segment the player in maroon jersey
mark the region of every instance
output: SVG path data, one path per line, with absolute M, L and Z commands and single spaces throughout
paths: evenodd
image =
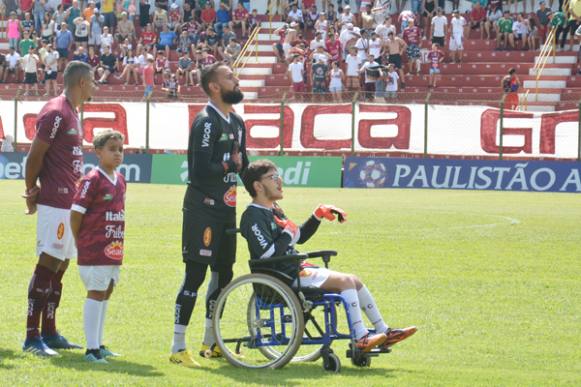
M 103 345 L 103 330 L 108 301 L 114 287 L 119 282 L 119 273 L 123 258 L 124 226 L 125 213 L 124 208 L 126 184 L 124 178 L 116 169 L 123 161 L 123 134 L 112 130 L 108 130 L 98 134 L 93 141 L 99 165 L 82 178 L 75 195 L 71 209 L 71 228 L 78 250 L 78 262 L 81 278 L 87 290 L 87 296 L 84 306 L 84 328 L 87 344 L 85 359 L 90 362 L 107 363 L 106 356 L 117 356 Z
M 55 318 L 62 291 L 62 279 L 71 258 L 76 256 L 76 250 L 70 228 L 69 213 L 77 182 L 81 175 L 82 163 L 82 146 L 83 134 L 77 111 L 82 103 L 91 99 L 94 89 L 94 80 L 92 70 L 88 64 L 78 61 L 71 61 L 64 70 L 64 90 L 63 94 L 48 101 L 38 114 L 36 126 L 36 134 L 27 157 L 25 173 L 25 195 L 28 215 L 37 213 L 37 252 L 38 260 L 28 291 L 27 336 L 22 350 L 42 356 L 54 356 L 58 354 L 52 349 L 69 349 L 82 347 L 71 343 L 57 332 Z M 38 331 L 42 315 L 42 332 Z

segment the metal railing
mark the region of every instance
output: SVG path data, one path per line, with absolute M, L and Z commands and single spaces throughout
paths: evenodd
M 261 27 L 257 25 L 250 34 L 248 39 L 234 62 L 233 61 L 232 67 L 237 75 L 239 74 L 241 70 L 245 67 L 252 55 L 252 51 L 251 53 L 250 48 L 254 43 L 254 47 L 256 55 L 256 62 L 258 62 L 258 37 Z

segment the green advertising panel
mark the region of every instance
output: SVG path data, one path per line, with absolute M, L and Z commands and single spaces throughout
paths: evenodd
M 342 157 L 304 157 L 282 156 L 252 156 L 249 160 L 266 159 L 272 160 L 278 166 L 285 185 L 290 186 L 315 187 L 340 187 L 341 183 Z M 186 155 L 153 155 L 151 182 L 159 184 L 185 184 L 187 180 L 187 159 Z

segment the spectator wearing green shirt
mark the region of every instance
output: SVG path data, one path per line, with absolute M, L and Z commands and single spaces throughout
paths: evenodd
M 544 43 L 547 35 L 551 12 L 550 8 L 547 7 L 545 1 L 539 1 L 539 8 L 536 12 L 536 16 L 539 22 L 539 31 L 538 29 L 539 34 L 540 44 Z
M 497 22 L 498 29 L 497 40 L 497 49 L 500 50 L 505 49 L 514 48 L 514 37 L 512 29 L 513 25 L 513 21 L 511 17 L 509 11 L 505 10 L 501 18 Z
M 28 54 L 31 47 L 36 49 L 36 46 L 34 40 L 30 39 L 29 34 L 28 32 L 24 32 L 23 35 L 23 39 L 20 40 L 19 45 L 19 52 L 21 56 L 22 57 L 23 57 Z
M 564 48 L 564 44 L 565 44 L 569 29 L 567 17 L 565 13 L 561 11 L 556 11 L 552 16 L 550 22 L 551 29 L 556 28 L 555 40 L 555 44 L 560 44 L 561 49 Z

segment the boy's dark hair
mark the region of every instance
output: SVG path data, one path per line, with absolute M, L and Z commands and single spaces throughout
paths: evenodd
M 119 132 L 111 129 L 107 129 L 98 133 L 93 140 L 93 144 L 96 149 L 102 149 L 108 141 L 112 139 L 119 140 L 122 142 L 124 141 L 124 135 Z
M 201 74 L 201 81 L 200 81 L 202 88 L 209 97 L 210 95 L 209 83 L 217 81 L 218 77 L 218 69 L 223 66 L 228 66 L 222 62 L 217 62 L 202 69 Z
M 91 73 L 92 69 L 89 64 L 79 61 L 72 61 L 67 64 L 63 75 L 65 88 L 71 87 L 77 83 L 82 78 L 87 77 Z
M 253 183 L 260 180 L 263 176 L 273 169 L 277 171 L 277 166 L 271 161 L 266 159 L 262 159 L 250 163 L 246 170 L 242 179 L 245 187 L 251 197 L 255 198 L 257 194 L 253 186 Z

